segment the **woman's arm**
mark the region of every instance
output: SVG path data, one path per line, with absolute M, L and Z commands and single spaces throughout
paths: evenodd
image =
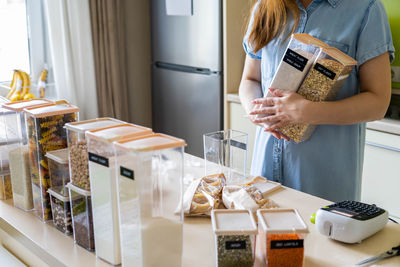
M 273 124 L 266 130 L 273 131 L 285 125 L 295 123 L 320 124 L 332 124 L 341 125 L 352 124 L 380 119 L 384 116 L 390 101 L 391 91 L 391 78 L 389 56 L 387 52 L 370 60 L 361 65 L 359 69 L 359 73 L 361 93 L 356 95 L 339 101 L 313 102 L 306 100 L 301 96 L 295 93 L 277 89 L 272 89 L 273 97 L 255 99 L 252 104 L 260 104 L 269 105 L 270 107 L 259 109 L 250 113 L 250 115 L 270 113 L 275 115 L 259 119 L 255 119 L 255 123 L 269 122 Z

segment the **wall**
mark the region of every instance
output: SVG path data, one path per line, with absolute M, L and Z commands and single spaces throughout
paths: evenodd
M 149 127 L 151 127 L 152 118 L 151 109 L 151 52 L 150 29 L 150 0 L 125 0 L 125 28 L 126 34 L 125 38 L 127 51 L 126 54 L 127 74 L 128 94 L 130 105 L 130 122 Z

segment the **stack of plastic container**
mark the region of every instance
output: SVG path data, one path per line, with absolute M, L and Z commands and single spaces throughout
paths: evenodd
M 96 130 L 87 131 L 86 135 L 88 146 L 89 168 L 92 206 L 93 207 L 94 231 L 96 251 L 96 256 L 114 265 L 121 263 L 120 244 L 119 226 L 117 202 L 116 176 L 115 169 L 115 160 L 113 146 L 113 141 L 145 135 L 152 133 L 151 129 L 131 124 L 122 124 Z
M 161 134 L 152 134 L 152 135 L 119 141 L 114 143 L 117 164 L 115 169 L 118 176 L 118 194 L 121 240 L 122 266 L 167 266 L 174 267 L 182 265 L 182 246 L 183 212 L 180 208 L 182 205 L 183 193 L 182 189 L 183 185 L 184 159 L 183 157 L 185 142 L 184 140 Z
M 22 209 L 26 211 L 34 209 L 33 208 L 32 190 L 30 172 L 30 167 L 28 153 L 28 140 L 26 131 L 24 111 L 25 108 L 31 108 L 51 104 L 51 101 L 44 99 L 32 99 L 34 100 L 29 100 L 7 103 L 3 105 L 4 109 L 8 110 L 5 123 L 9 132 L 10 131 L 16 133 L 15 144 L 9 152 L 9 161 L 12 189 L 12 191 L 14 206 Z
M 29 158 L 31 169 L 32 190 L 35 215 L 39 217 L 42 221 L 47 221 L 52 219 L 50 199 L 47 191 L 50 186 L 50 178 L 49 174 L 48 161 L 45 156 L 47 152 L 55 150 L 62 149 L 67 147 L 67 138 L 64 126 L 67 123 L 77 121 L 79 109 L 73 105 L 65 104 L 55 105 L 57 104 L 49 104 L 49 105 L 25 109 L 26 124 L 29 141 L 28 140 L 29 152 Z

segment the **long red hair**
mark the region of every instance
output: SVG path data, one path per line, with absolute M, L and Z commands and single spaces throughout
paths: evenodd
M 290 33 L 293 33 L 297 27 L 299 22 L 300 12 L 296 0 L 260 0 L 257 9 L 254 14 L 253 22 L 248 39 L 248 41 L 255 53 L 265 46 L 272 40 L 279 36 L 288 23 L 288 15 L 289 13 L 293 14 L 294 19 L 294 23 Z

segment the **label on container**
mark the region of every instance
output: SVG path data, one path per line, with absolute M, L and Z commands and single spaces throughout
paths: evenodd
M 230 145 L 238 148 L 243 150 L 247 150 L 247 145 L 244 143 L 233 140 L 230 140 Z
M 120 168 L 120 175 L 127 178 L 134 180 L 134 171 L 123 167 L 121 165 Z
M 332 80 L 336 77 L 336 74 L 332 71 L 322 65 L 318 63 L 316 63 L 314 67 L 314 69 L 315 69 Z
M 89 157 L 89 161 L 94 162 L 103 166 L 108 167 L 109 167 L 109 160 L 106 158 L 93 153 L 90 153 L 89 151 L 88 155 Z
M 302 72 L 304 69 L 308 61 L 308 59 L 304 57 L 292 50 L 288 48 L 283 59 L 283 61 L 297 69 Z
M 225 245 L 225 249 L 227 250 L 242 249 L 246 249 L 246 241 L 226 241 Z
M 298 240 L 272 240 L 271 243 L 271 249 L 279 249 L 296 248 L 303 248 L 304 246 L 304 240 L 300 239 Z

